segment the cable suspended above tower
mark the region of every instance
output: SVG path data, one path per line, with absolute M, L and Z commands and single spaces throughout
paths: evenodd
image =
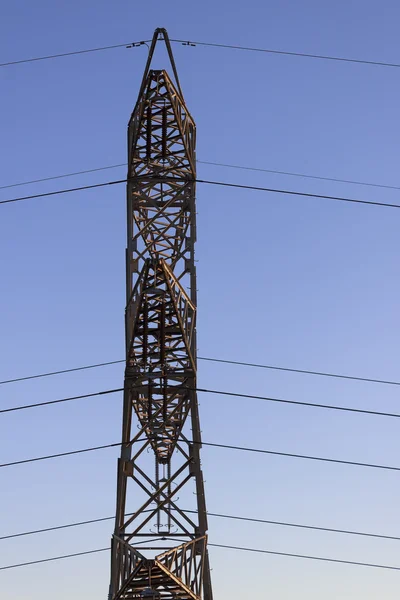
M 126 331 L 126 359 L 122 440 L 123 444 L 118 469 L 116 525 L 112 543 L 110 600 L 131 600 L 141 598 L 169 600 L 213 600 L 207 548 L 207 522 L 203 480 L 200 462 L 201 439 L 196 389 L 196 274 L 194 260 L 194 247 L 196 236 L 195 213 L 195 124 L 185 104 L 166 29 L 157 29 L 154 34 L 137 102 L 128 126 L 128 173 L 127 196 L 128 235 L 126 261 L 127 282 Z M 165 70 L 150 70 L 156 43 L 162 38 L 165 42 L 174 76 L 175 84 Z M 195 517 L 180 506 L 196 511 Z

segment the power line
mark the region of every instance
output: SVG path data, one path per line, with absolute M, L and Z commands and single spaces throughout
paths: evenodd
M 32 180 L 11 184 L 0 186 L 0 190 L 2 189 L 6 189 L 38 183 L 70 177 L 111 169 L 126 166 L 126 163 L 122 163 L 122 164 L 100 167 L 92 169 L 88 169 L 70 173 L 54 176 L 48 177 Z
M 308 525 L 296 523 L 269 520 L 231 515 L 207 512 L 207 516 L 250 522 L 273 525 L 310 530 L 333 533 L 358 536 L 400 541 L 400 537 L 374 533 L 340 529 Z
M 107 547 L 107 548 L 96 549 L 92 550 L 74 553 L 66 555 L 58 556 L 54 557 L 21 563 L 0 567 L 0 571 L 15 568 L 28 566 L 38 564 L 60 560 L 75 557 L 98 553 L 105 551 L 109 551 L 111 549 Z M 142 544 L 148 542 L 146 540 L 142 542 L 137 542 L 136 546 L 137 545 Z M 153 541 L 158 541 L 157 539 Z
M 293 172 L 239 165 L 208 161 L 197 160 L 197 163 L 208 165 L 258 172 L 263 172 L 267 173 L 278 174 L 310 179 L 358 185 L 387 189 L 400 190 L 400 186 L 380 184 L 355 180 L 351 180 L 313 175 Z M 10 188 L 38 183 L 90 173 L 116 168 L 127 167 L 126 163 L 119 163 L 121 164 L 112 165 L 90 169 L 49 177 L 0 186 L 0 190 Z
M 248 398 L 258 400 L 291 405 L 301 406 L 338 411 L 370 415 L 375 416 L 381 416 L 391 418 L 400 418 L 400 413 L 394 413 L 349 407 L 343 406 L 292 400 L 270 397 L 219 390 L 204 388 L 192 388 L 186 387 L 187 390 L 220 395 L 231 397 Z M 123 391 L 124 388 L 116 388 L 108 390 L 76 396 L 41 402 L 33 404 L 23 405 L 1 409 L 0 414 L 12 412 L 66 402 L 95 396 L 115 393 Z
M 332 533 L 374 538 L 397 541 L 400 541 L 400 537 L 395 536 L 350 530 L 340 529 L 302 524 L 290 522 L 268 520 L 264 519 L 217 513 L 207 512 L 207 516 L 211 517 L 249 522 L 254 523 L 280 526 Z M 0 540 L 4 540 L 33 535 L 64 529 L 83 526 L 113 520 L 115 519 L 115 515 L 104 517 L 50 527 L 1 536 Z M 190 514 L 197 514 L 196 511 L 184 509 L 181 509 Z M 126 517 L 132 516 L 133 513 L 126 513 Z
M 174 43 L 179 43 L 186 46 L 201 46 L 217 48 L 233 49 L 238 50 L 272 54 L 324 60 L 386 67 L 399 68 L 400 64 L 389 62 L 334 56 L 282 50 L 251 47 L 239 45 L 194 41 L 190 41 L 179 39 L 171 39 L 170 41 Z M 124 43 L 73 51 L 62 53 L 24 59 L 0 63 L 0 67 L 15 65 L 65 57 L 115 49 L 136 47 L 150 42 L 150 40 L 128 43 Z
M 400 190 L 400 186 L 380 184 L 369 182 L 313 175 L 301 173 L 262 168 L 240 165 L 236 165 L 218 162 L 197 160 L 197 163 L 234 169 L 244 170 L 248 171 L 261 172 L 284 175 L 303 178 L 341 183 L 386 189 Z M 92 169 L 88 169 L 80 171 L 49 177 L 0 186 L 0 190 L 54 180 L 86 174 L 106 170 L 125 167 L 127 162 L 114 165 L 105 166 Z
M 20 405 L 0 410 L 0 414 L 13 412 L 28 409 L 44 406 L 62 403 L 80 399 L 92 397 L 102 395 L 106 395 L 115 393 L 123 391 L 124 388 L 115 388 L 117 389 L 112 389 L 70 397 L 30 404 L 24 405 Z
M 343 379 L 372 383 L 399 386 L 400 381 L 371 378 L 347 375 L 327 372 L 301 369 L 256 363 L 254 363 L 209 357 L 196 357 L 200 360 L 212 362 L 236 365 L 250 367 L 288 372 Z M 33 375 L 16 378 L 0 381 L 0 385 L 19 382 L 34 379 L 90 369 L 116 364 L 125 363 L 124 359 L 110 361 L 61 370 Z
M 65 529 L 103 522 L 115 519 L 115 516 L 105 517 L 75 522 L 67 524 L 40 529 L 22 532 L 14 534 L 6 535 L 0 537 L 0 541 L 3 540 L 11 539 L 44 533 L 58 530 Z M 131 514 L 124 516 L 131 516 L 132 512 Z
M 72 455 L 85 453 L 119 446 L 124 445 L 120 441 L 119 443 L 115 443 L 103 445 L 81 449 L 55 454 L 37 457 L 25 459 L 17 461 L 6 463 L 0 464 L 0 468 L 10 467 L 13 466 L 46 460 L 48 460 Z
M 86 555 L 103 552 L 104 551 L 109 551 L 109 547 L 105 548 L 97 549 L 87 551 L 58 556 L 21 563 L 0 567 L 0 571 L 5 570 L 33 565 L 59 560 Z
M 26 196 L 17 198 L 2 200 L 0 204 L 5 204 L 28 200 L 41 198 L 68 193 L 80 191 L 97 188 L 104 187 L 110 185 L 115 185 L 125 183 L 128 181 L 124 179 L 122 180 L 117 180 L 95 184 L 76 187 L 74 188 L 70 188 L 43 193 Z
M 188 46 L 204 46 L 240 50 L 256 52 L 292 56 L 317 59 L 361 64 L 387 67 L 400 68 L 400 63 L 392 63 L 380 61 L 375 61 L 327 55 L 323 55 L 299 52 L 260 48 L 225 44 L 183 40 L 179 39 L 171 39 L 171 42 L 181 43 Z
M 389 380 L 385 380 L 374 378 L 370 378 L 333 373 L 310 370 L 300 369 L 255 363 L 251 363 L 239 361 L 206 357 L 198 357 L 199 360 L 230 364 L 258 368 L 282 371 L 296 373 L 305 374 L 335 378 L 358 381 L 398 386 L 400 385 L 400 381 Z
M 209 442 L 196 442 L 189 439 L 189 443 L 212 447 L 241 451 L 269 455 L 331 463 L 384 470 L 396 471 L 400 471 L 400 467 L 371 463 L 367 463 L 356 461 L 350 461 L 310 455 L 306 455 L 276 451 L 232 445 Z M 120 442 L 76 450 L 55 454 L 38 457 L 30 458 L 12 462 L 0 464 L 0 468 L 15 466 L 23 464 L 58 458 L 72 455 L 85 453 L 118 446 L 124 445 L 124 442 Z M 138 442 L 145 441 L 143 438 L 135 441 Z
M 386 569 L 400 571 L 400 567 L 372 563 L 368 563 L 323 557 L 308 555 L 304 555 L 292 553 L 288 553 L 259 549 L 235 546 L 231 546 L 212 543 L 209 546 L 217 547 L 227 549 L 232 549 L 236 550 L 260 553 L 272 555 L 296 558 L 320 561 L 366 567 Z
M 41 378 L 63 374 L 72 372 L 85 370 L 116 364 L 127 362 L 123 359 L 121 360 L 111 361 L 78 367 L 50 372 L 33 375 L 0 381 L 0 385 L 19 382 L 28 380 Z
M 363 204 L 396 208 L 400 208 L 400 205 L 375 201 L 370 201 L 359 199 L 355 199 L 346 197 L 326 195 L 295 191 L 291 190 L 287 190 L 240 184 L 236 184 L 228 182 L 212 181 L 210 180 L 196 179 L 196 182 L 205 184 L 235 188 L 277 193 L 312 198 L 317 198 L 352 203 Z
M 354 466 L 389 470 L 400 471 L 400 467 L 390 466 L 371 463 L 366 463 L 355 461 L 349 461 L 309 455 L 305 455 L 290 453 L 254 448 L 245 447 L 233 445 L 215 443 L 205 442 L 203 440 L 202 445 L 226 449 L 248 452 L 270 455 L 309 460 Z
M 296 558 L 341 564 L 348 565 L 382 569 L 400 571 L 400 567 L 382 564 L 368 563 L 324 557 L 281 552 L 261 549 L 235 546 L 212 543 L 208 543 L 208 546 L 227 549 L 272 555 L 286 557 Z M 108 547 L 54 557 L 10 565 L 0 567 L 0 570 L 4 570 L 44 563 L 52 561 L 59 560 L 102 552 L 105 551 L 109 551 Z
M 18 60 L 0 63 L 0 67 L 4 67 L 8 66 L 41 61 L 76 55 L 80 55 L 84 54 L 110 50 L 113 49 L 124 48 L 122 47 L 128 48 L 142 45 L 147 43 L 152 40 L 146 40 L 148 41 L 133 42 L 126 44 L 118 44 L 87 49 L 72 51 L 68 52 L 49 55 Z
M 253 167 L 240 165 L 236 165 L 217 162 L 205 161 L 197 160 L 198 163 L 209 165 L 250 171 L 261 172 L 284 175 L 302 178 L 308 178 L 310 179 L 326 181 L 338 183 L 344 183 L 379 188 L 396 190 L 400 190 L 400 186 L 396 186 L 366 182 L 355 180 L 349 180 L 345 179 L 313 175 L 279 170 Z
M 394 208 L 400 208 L 400 204 L 387 203 L 376 201 L 371 201 L 340 196 L 335 196 L 281 189 L 233 183 L 200 179 L 185 179 L 164 177 L 160 178 L 141 176 L 140 178 L 147 181 L 152 179 L 156 179 L 168 183 L 168 181 L 175 182 L 183 181 L 233 188 L 274 193 L 311 198 L 322 199 L 351 203 Z M 74 192 L 114 185 L 126 183 L 128 179 L 116 180 L 89 185 L 43 193 L 26 196 L 10 199 L 0 201 L 0 204 L 5 204 L 53 196 L 61 194 Z M 137 177 L 130 179 L 138 179 Z
M 311 403 L 303 401 L 299 401 L 276 398 L 232 392 L 202 388 L 196 388 L 196 391 L 206 393 L 213 393 L 227 396 L 248 398 L 265 401 L 294 405 L 310 407 L 347 412 L 365 414 L 377 416 L 382 416 L 392 418 L 400 418 L 400 413 L 393 413 L 369 410 L 336 405 L 330 405 L 319 403 Z

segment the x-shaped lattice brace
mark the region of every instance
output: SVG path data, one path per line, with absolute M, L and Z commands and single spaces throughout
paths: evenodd
M 192 250 L 191 234 L 189 230 L 193 222 L 192 216 L 193 208 L 191 199 L 193 183 L 182 181 L 163 181 L 140 179 L 132 187 L 132 197 L 133 219 L 136 231 L 131 242 L 131 251 L 135 253 L 134 269 L 136 273 L 146 257 L 163 258 L 172 269 L 176 270 L 177 264 L 182 263 L 176 274 L 177 281 L 181 279 L 188 269 L 186 262 Z
M 143 426 L 126 446 L 127 450 L 135 449 L 137 444 L 141 444 L 132 457 L 120 460 L 120 476 L 125 482 L 124 488 L 126 492 L 126 479 L 131 478 L 148 497 L 146 501 L 128 518 L 120 513 L 119 535 L 126 541 L 130 541 L 136 537 L 154 537 L 154 533 L 143 533 L 144 527 L 155 517 L 157 518 L 162 510 L 167 516 L 169 521 L 173 522 L 178 529 L 176 536 L 187 536 L 193 538 L 198 536 L 198 526 L 176 503 L 175 496 L 194 476 L 192 467 L 193 459 L 194 445 L 181 434 L 180 439 L 175 448 L 181 459 L 181 465 L 160 485 L 159 481 L 152 479 L 139 464 L 140 457 L 151 444 L 151 440 L 147 438 L 145 425 Z M 139 523 L 131 527 L 138 519 Z M 153 417 L 157 419 L 157 412 Z M 148 508 L 153 504 L 153 508 Z M 162 410 L 161 406 L 158 411 Z

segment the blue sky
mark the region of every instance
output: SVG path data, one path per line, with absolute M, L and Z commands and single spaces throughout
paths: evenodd
M 399 341 L 398 210 L 198 185 L 198 219 L 199 355 L 398 380 Z M 394 69 L 229 50 L 173 45 L 186 102 L 198 125 L 197 159 L 400 186 L 398 163 L 400 71 Z M 124 309 L 125 189 L 119 186 L 1 206 L 0 227 L 1 295 L 0 334 L 1 379 L 122 358 L 124 345 Z M 175 2 L 61 2 L 15 0 L 0 7 L 0 62 L 150 38 L 155 27 L 167 27 L 170 37 L 395 62 L 400 62 L 397 1 L 354 0 L 331 3 L 318 1 Z M 0 68 L 1 185 L 125 162 L 126 126 L 137 95 L 148 50 L 144 46 Z M 399 478 L 398 473 L 205 448 L 202 455 L 209 511 L 400 535 L 398 519 Z M 341 414 L 203 394 L 200 398 L 203 440 L 399 466 L 398 424 L 388 419 Z M 117 449 L 1 470 L 0 535 L 114 514 Z M 400 574 L 393 572 L 215 549 L 210 550 L 215 597 L 224 600 L 252 595 L 313 600 L 396 598 Z M 1 462 L 120 441 L 121 397 L 116 395 L 2 416 L 0 423 Z M 398 411 L 398 392 L 392 387 L 198 362 L 200 386 L 292 399 Z M 210 519 L 210 542 L 397 565 L 400 543 Z M 0 591 L 7 600 L 53 600 L 56 585 L 58 600 L 78 595 L 93 600 L 107 597 L 109 554 L 105 553 L 0 573 Z M 108 546 L 112 528 L 112 522 L 0 542 L 0 565 L 4 565 Z M 1 405 L 5 407 L 122 386 L 123 366 L 117 366 L 0 387 Z M 399 191 L 198 165 L 199 176 L 212 179 L 399 203 Z M 0 199 L 124 177 L 125 168 L 1 191 Z M 161 51 L 156 57 L 156 67 L 168 64 Z

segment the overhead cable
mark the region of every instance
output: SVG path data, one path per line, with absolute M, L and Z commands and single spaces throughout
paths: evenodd
M 400 567 L 389 565 L 373 563 L 369 563 L 331 558 L 325 557 L 282 552 L 260 549 L 213 543 L 208 543 L 208 546 L 225 549 L 230 549 L 240 551 L 244 551 L 278 556 L 295 558 L 311 560 L 364 567 L 400 571 Z M 108 551 L 109 551 L 109 547 L 80 552 L 32 561 L 4 566 L 0 567 L 0 571 L 10 569 L 22 567 L 70 558 Z
M 400 63 L 354 58 L 302 52 L 245 46 L 241 45 L 219 43 L 217 42 L 192 41 L 181 39 L 171 39 L 171 43 L 178 43 L 188 47 L 199 46 L 237 50 L 288 56 L 333 61 L 384 67 L 400 68 Z M 65 57 L 84 54 L 123 48 L 129 48 L 143 45 L 148 43 L 152 40 L 147 40 L 128 43 L 124 43 L 79 50 L 17 60 L 0 63 L 0 67 L 15 65 Z
M 339 183 L 343 183 L 378 188 L 396 190 L 400 190 L 400 186 L 380 184 L 376 183 L 322 176 L 272 169 L 251 166 L 239 165 L 217 162 L 197 160 L 197 163 L 201 164 L 248 171 L 283 175 L 295 177 Z M 39 183 L 86 174 L 123 167 L 127 167 L 126 162 L 118 164 L 89 169 L 38 179 L 26 181 L 0 186 L 0 190 Z
M 0 381 L 0 385 L 2 385 L 36 379 L 63 374 L 69 373 L 77 371 L 87 370 L 95 368 L 117 364 L 127 362 L 123 359 L 121 360 L 110 361 L 77 367 L 49 372 L 26 376 Z
M 379 564 L 337 559 L 315 556 L 281 552 L 258 549 L 245 547 L 233 546 L 212 543 L 207 545 L 221 548 L 260 553 L 278 556 L 304 559 L 320 561 L 357 566 L 386 569 L 400 571 L 400 567 Z
M 68 456 L 96 451 L 103 449 L 111 448 L 116 447 L 123 445 L 122 442 L 96 446 L 87 448 L 64 452 L 60 453 L 31 458 L 5 463 L 0 464 L 0 468 L 15 466 L 19 465 L 53 459 Z
M 42 559 L 20 563 L 9 565 L 4 566 L 0 567 L 0 571 L 39 564 L 75 557 L 98 553 L 105 551 L 109 551 L 109 547 L 105 548 L 91 550 L 63 555 Z
M 13 412 L 39 407 L 56 404 L 72 401 L 80 399 L 104 395 L 112 394 L 123 391 L 124 388 L 116 388 L 112 389 L 106 390 L 74 396 L 53 400 L 30 404 L 23 405 L 19 405 L 14 407 L 9 407 L 4 409 L 0 409 L 0 414 Z
M 26 200 L 29 200 L 47 197 L 63 194 L 86 190 L 91 189 L 99 188 L 111 185 L 116 185 L 128 182 L 125 178 L 122 180 L 117 180 L 89 185 L 81 186 L 78 187 L 59 190 L 43 193 L 10 199 L 2 200 L 1 199 L 0 204 L 5 204 L 18 202 Z
M 121 164 L 107 166 L 90 169 L 83 170 L 59 175 L 31 180 L 0 186 L 0 190 L 5 189 L 22 186 L 45 182 L 60 179 L 86 174 L 112 169 L 120 167 L 126 166 L 126 162 Z
M 36 199 L 80 191 L 127 183 L 130 180 L 137 179 L 148 180 L 158 180 L 165 183 L 172 182 L 196 182 L 202 184 L 257 191 L 310 198 L 321 199 L 351 203 L 392 208 L 400 208 L 400 204 L 364 200 L 340 196 L 336 196 L 273 188 L 209 180 L 201 179 L 187 179 L 163 177 L 152 177 L 140 176 L 127 179 L 115 180 L 89 185 L 70 188 L 9 199 L 1 200 L 0 204 L 16 203 L 22 201 Z
M 263 524 L 308 530 L 357 536 L 397 541 L 400 541 L 400 537 L 396 536 L 351 530 L 341 529 L 281 521 L 277 521 L 258 518 L 209 512 L 207 510 L 207 516 L 217 518 L 242 521 L 252 523 Z M 94 519 L 79 521 L 61 525 L 11 534 L 0 536 L 0 541 L 33 535 L 64 529 L 83 526 L 113 520 L 115 519 L 115 515 L 104 517 Z M 197 512 L 192 510 L 182 509 L 184 513 L 197 514 Z M 130 517 L 134 513 L 127 513 L 124 517 Z
M 237 45 L 218 43 L 195 41 L 191 41 L 180 39 L 172 39 L 169 41 L 180 43 L 187 46 L 205 46 L 219 48 L 231 49 L 261 53 L 275 54 L 324 60 L 352 63 L 396 68 L 400 68 L 400 63 L 395 63 L 389 62 L 350 58 L 337 56 L 290 51 L 271 49 L 252 47 Z
M 344 412 L 355 413 L 392 418 L 400 418 L 400 413 L 395 413 L 356 408 L 343 406 L 292 400 L 234 392 L 204 388 L 192 388 L 187 387 L 187 390 L 233 397 L 246 398 L 277 403 L 338 411 Z M 0 409 L 0 414 L 35 408 L 49 405 L 62 403 L 79 399 L 116 393 L 124 390 L 124 388 L 114 388 L 116 389 L 105 390 L 98 392 L 41 402 L 34 404 L 21 405 Z
M 98 553 L 105 551 L 109 551 L 111 549 L 108 547 L 106 548 L 97 549 L 86 551 L 73 553 L 65 555 L 36 560 L 17 564 L 0 567 L 0 571 L 5 570 L 22 567 L 49 562 L 75 557 L 93 554 Z M 147 540 L 143 540 L 145 541 L 135 543 L 137 545 L 147 543 Z
M 364 382 L 400 386 L 400 381 L 379 379 L 327 372 L 279 366 L 225 359 L 209 357 L 205 357 L 197 356 L 198 360 L 242 366 L 302 374 L 319 376 Z M 0 385 L 14 383 L 34 379 L 90 369 L 117 364 L 126 363 L 124 358 L 119 360 L 109 361 L 72 368 L 26 376 L 0 381 Z
M 255 448 L 233 445 L 206 442 L 202 441 L 201 444 L 207 446 L 233 450 L 247 452 L 292 458 L 302 459 L 323 462 L 354 466 L 388 470 L 395 471 L 400 471 L 400 467 L 384 465 L 373 463 L 367 463 L 356 461 L 352 461 L 307 455 L 298 454 Z
M 313 403 L 302 401 L 289 400 L 285 399 L 269 397 L 225 391 L 202 388 L 196 388 L 197 391 L 205 393 L 213 393 L 227 396 L 249 398 L 259 400 L 293 405 L 311 407 L 339 411 L 387 417 L 392 418 L 400 418 L 400 413 L 394 413 L 355 408 L 351 407 L 318 403 Z
M 400 190 L 400 186 L 380 184 L 356 180 L 352 180 L 330 177 L 320 176 L 294 172 L 263 168 L 251 166 L 238 165 L 216 162 L 197 160 L 197 162 L 202 164 L 242 170 L 256 172 L 261 172 L 303 178 L 340 183 L 387 189 Z
M 239 361 L 224 359 L 205 357 L 198 357 L 199 360 L 230 364 L 234 365 L 258 368 L 304 374 L 349 380 L 364 382 L 400 386 L 400 381 L 378 379 L 376 378 L 371 378 L 349 375 L 318 371 L 292 368 L 273 365 L 269 365 Z
M 396 208 L 400 208 L 399 204 L 386 203 L 382 202 L 357 199 L 347 197 L 318 194 L 297 191 L 272 188 L 225 182 L 215 181 L 200 179 L 196 179 L 197 184 L 198 183 L 234 188 L 283 194 L 284 195 L 291 195 L 312 198 L 317 198 L 343 202 L 387 207 Z
M 121 48 L 126 47 L 124 48 L 131 47 L 142 45 L 147 43 L 152 40 L 146 40 L 148 41 L 133 42 L 125 44 L 117 44 L 92 48 L 88 49 L 84 49 L 62 53 L 48 55 L 23 59 L 0 63 L 0 67 L 4 67 L 8 66 L 54 59 L 71 56 L 98 52 Z
M 187 440 L 192 444 L 199 444 L 205 446 L 267 455 L 301 459 L 322 462 L 383 470 L 396 471 L 400 471 L 400 467 L 373 463 L 368 463 L 357 461 L 351 461 L 311 455 L 307 455 L 277 451 L 233 445 L 209 442 L 197 442 L 193 440 Z M 0 464 L 0 468 L 8 467 L 58 458 L 77 454 L 81 454 L 124 445 L 129 445 L 132 443 L 119 442 L 65 452 L 43 456 L 36 457 Z M 144 439 L 138 439 L 135 442 L 147 441 Z

